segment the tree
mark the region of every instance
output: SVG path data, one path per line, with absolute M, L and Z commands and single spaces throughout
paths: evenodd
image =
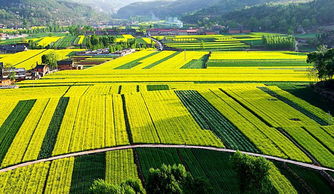
M 242 193 L 246 192 L 255 193 L 267 193 L 271 190 L 272 186 L 268 180 L 269 170 L 270 170 L 269 161 L 262 157 L 254 157 L 243 154 L 239 152 L 236 152 L 232 157 L 234 168 L 237 174 L 237 176 L 239 180 L 240 185 L 240 189 Z
M 334 49 L 328 49 L 324 46 L 322 46 L 317 49 L 319 50 L 308 54 L 307 61 L 307 63 L 312 63 L 314 64 L 313 71 L 315 71 L 316 72 L 319 79 L 325 81 L 333 79 L 334 73 Z
M 143 194 L 144 192 L 143 187 L 142 189 L 141 183 L 137 180 L 130 179 L 124 182 L 119 185 L 115 185 L 108 183 L 101 179 L 96 179 L 98 180 L 95 180 L 90 188 L 90 192 L 94 194 Z
M 48 65 L 51 69 L 55 69 L 57 67 L 57 63 L 58 57 L 56 53 L 55 52 L 51 52 L 42 56 L 42 63 Z
M 205 180 L 197 178 L 193 178 L 191 174 L 186 171 L 185 167 L 181 164 L 170 166 L 172 165 L 167 165 L 163 164 L 160 168 L 156 169 L 152 168 L 149 170 L 149 174 L 147 183 L 146 187 L 147 193 L 154 194 L 177 194 L 184 193 L 201 194 L 210 193 L 211 188 Z

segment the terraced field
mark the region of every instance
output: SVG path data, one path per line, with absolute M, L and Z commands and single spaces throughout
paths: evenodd
M 9 54 L 0 59 L 0 62 L 3 62 L 5 66 L 13 66 L 16 68 L 24 68 L 27 70 L 33 69 L 36 65 L 36 64 L 40 64 L 42 62 L 41 58 L 42 56 L 51 52 L 55 52 L 58 58 L 58 60 L 61 60 L 67 58 L 69 54 L 73 52 L 80 51 L 80 49 L 65 49 L 61 50 L 45 49 L 37 49 L 35 50 L 30 50 L 17 53 L 13 54 Z
M 229 154 L 195 149 L 157 148 L 128 149 L 105 152 L 104 148 L 141 144 L 190 145 L 225 148 L 263 154 L 330 168 L 334 170 L 334 138 L 333 134 L 334 119 L 325 109 L 314 106 L 313 102 L 301 98 L 275 85 L 276 82 L 270 84 L 258 83 L 271 81 L 310 81 L 305 70 L 259 67 L 263 63 L 250 67 L 206 68 L 207 61 L 216 56 L 230 61 L 241 54 L 203 51 L 184 52 L 143 50 L 81 71 L 63 71 L 48 75 L 39 80 L 25 81 L 19 83 L 20 88 L 13 90 L 0 90 L 1 101 L 0 106 L 0 167 L 6 168 L 14 165 L 15 169 L 0 173 L 0 192 L 47 193 L 86 193 L 93 180 L 100 178 L 110 183 L 118 184 L 129 178 L 140 179 L 144 185 L 150 167 L 158 167 L 163 163 L 169 164 L 182 163 L 193 176 L 202 177 L 207 180 L 217 193 L 227 192 L 236 193 L 240 190 Z M 328 183 L 319 172 L 290 165 L 274 162 L 270 164 L 270 181 L 275 192 L 282 193 L 312 192 L 317 193 L 332 192 Z M 306 55 L 291 52 L 253 53 L 242 55 L 245 59 L 254 60 L 255 56 L 260 60 L 275 57 L 279 61 L 302 61 Z M 93 150 L 103 150 L 97 154 L 63 158 L 16 168 L 16 164 Z M 189 69 L 197 66 L 201 69 Z M 244 81 L 248 83 L 235 83 Z

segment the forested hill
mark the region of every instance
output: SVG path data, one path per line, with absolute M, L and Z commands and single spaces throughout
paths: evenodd
M 10 25 L 23 25 L 21 24 L 35 25 L 33 24 L 43 25 L 52 23 L 61 24 L 88 24 L 93 22 L 100 21 L 104 18 L 99 14 L 92 8 L 88 6 L 72 2 L 57 0 L 0 0 L 0 23 Z
M 120 17 L 124 18 L 128 18 L 132 16 L 139 16 L 137 15 L 146 16 L 150 16 L 152 13 L 157 16 L 163 18 L 167 16 L 180 16 L 184 15 L 188 13 L 192 13 L 196 12 L 196 16 L 204 14 L 207 15 L 212 16 L 212 15 L 224 13 L 244 8 L 247 6 L 252 6 L 269 2 L 276 2 L 287 1 L 285 0 L 160 0 L 156 1 L 144 2 L 139 2 L 131 4 L 120 9 L 117 14 Z M 203 10 L 204 12 L 200 11 Z
M 240 25 L 253 30 L 270 31 L 286 33 L 290 32 L 291 33 L 295 32 L 301 29 L 316 29 L 320 26 L 333 25 L 334 11 L 334 0 L 316 0 L 302 3 L 265 4 L 242 9 L 227 13 L 219 12 L 212 15 L 213 11 L 208 9 L 207 11 L 203 10 L 199 13 L 197 13 L 183 17 L 182 20 L 187 23 L 212 24 L 217 23 L 223 25 L 227 25 L 231 27 L 238 27 Z

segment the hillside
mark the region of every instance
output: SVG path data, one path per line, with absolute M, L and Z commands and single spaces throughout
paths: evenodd
M 213 23 L 218 23 L 223 25 L 227 25 L 231 27 L 236 27 L 240 25 L 255 30 L 260 30 L 280 32 L 285 33 L 289 32 L 291 33 L 296 32 L 302 28 L 306 30 L 309 29 L 317 30 L 321 26 L 332 25 L 333 21 L 334 13 L 332 10 L 334 9 L 334 1 L 330 0 L 314 0 L 316 1 L 302 3 L 276 4 L 267 4 L 255 6 L 227 13 L 220 11 L 213 15 L 214 11 L 207 10 L 183 17 L 182 20 L 187 23 L 197 23 L 205 18 L 207 15 Z
M 273 5 L 282 4 L 286 4 L 291 2 L 293 1 L 287 0 L 242 0 L 238 1 L 232 0 L 220 0 L 219 3 L 214 4 L 213 6 L 205 7 L 202 9 L 192 13 L 190 13 L 184 16 L 183 19 L 186 23 L 195 23 L 199 20 L 203 18 L 213 18 L 222 16 L 224 14 L 240 10 L 247 9 L 251 7 L 265 5 L 263 4 L 269 3 Z M 309 1 L 311 0 L 295 0 L 292 2 L 302 2 Z
M 120 9 L 117 13 L 117 16 L 123 18 L 129 18 L 135 16 L 150 16 L 153 14 L 159 17 L 174 16 L 179 16 L 184 14 L 188 12 L 191 12 L 202 9 L 203 7 L 207 7 L 216 3 L 220 1 L 218 0 L 209 0 L 205 1 L 199 0 L 179 0 L 175 1 L 165 0 L 158 0 L 160 1 L 144 2 L 139 2 L 133 3 Z
M 132 16 L 142 15 L 143 16 L 149 16 L 153 13 L 155 15 L 159 17 L 174 16 L 181 16 L 187 14 L 195 13 L 199 16 L 205 9 L 204 13 L 211 16 L 220 13 L 224 13 L 243 8 L 246 6 L 251 6 L 261 4 L 268 2 L 278 2 L 283 0 L 209 0 L 205 1 L 199 0 L 181 0 L 169 1 L 167 0 L 163 1 L 159 1 L 147 2 L 139 2 L 131 4 L 122 8 L 118 11 L 117 15 L 122 18 L 128 18 Z
M 34 24 L 43 25 L 52 23 L 63 24 L 61 25 L 72 24 L 87 24 L 91 23 L 95 21 L 101 21 L 101 14 L 99 14 L 92 8 L 86 5 L 82 5 L 77 3 L 70 2 L 57 0 L 50 0 L 46 1 L 40 0 L 13 0 L 9 1 L 5 0 L 0 0 L 0 23 L 11 25 L 20 25 L 24 24 L 31 25 L 36 25 Z

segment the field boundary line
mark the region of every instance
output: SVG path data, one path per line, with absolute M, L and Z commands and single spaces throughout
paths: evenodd
M 43 162 L 54 161 L 54 160 L 85 155 L 105 152 L 110 151 L 130 149 L 141 148 L 173 148 L 194 149 L 207 150 L 221 152 L 230 153 L 234 153 L 238 151 L 236 150 L 223 148 L 208 146 L 185 145 L 167 144 L 133 144 L 135 145 L 130 145 L 113 147 L 97 149 L 72 153 L 55 156 L 49 158 L 32 161 L 26 162 L 19 164 L 7 167 L 0 169 L 0 173 L 6 172 L 17 168 L 26 166 Z M 300 162 L 268 155 L 255 153 L 250 152 L 240 151 L 241 153 L 252 156 L 259 157 L 263 157 L 270 160 L 287 163 L 292 164 L 303 167 L 321 171 L 327 171 L 334 172 L 334 169 L 316 165 L 308 163 Z

